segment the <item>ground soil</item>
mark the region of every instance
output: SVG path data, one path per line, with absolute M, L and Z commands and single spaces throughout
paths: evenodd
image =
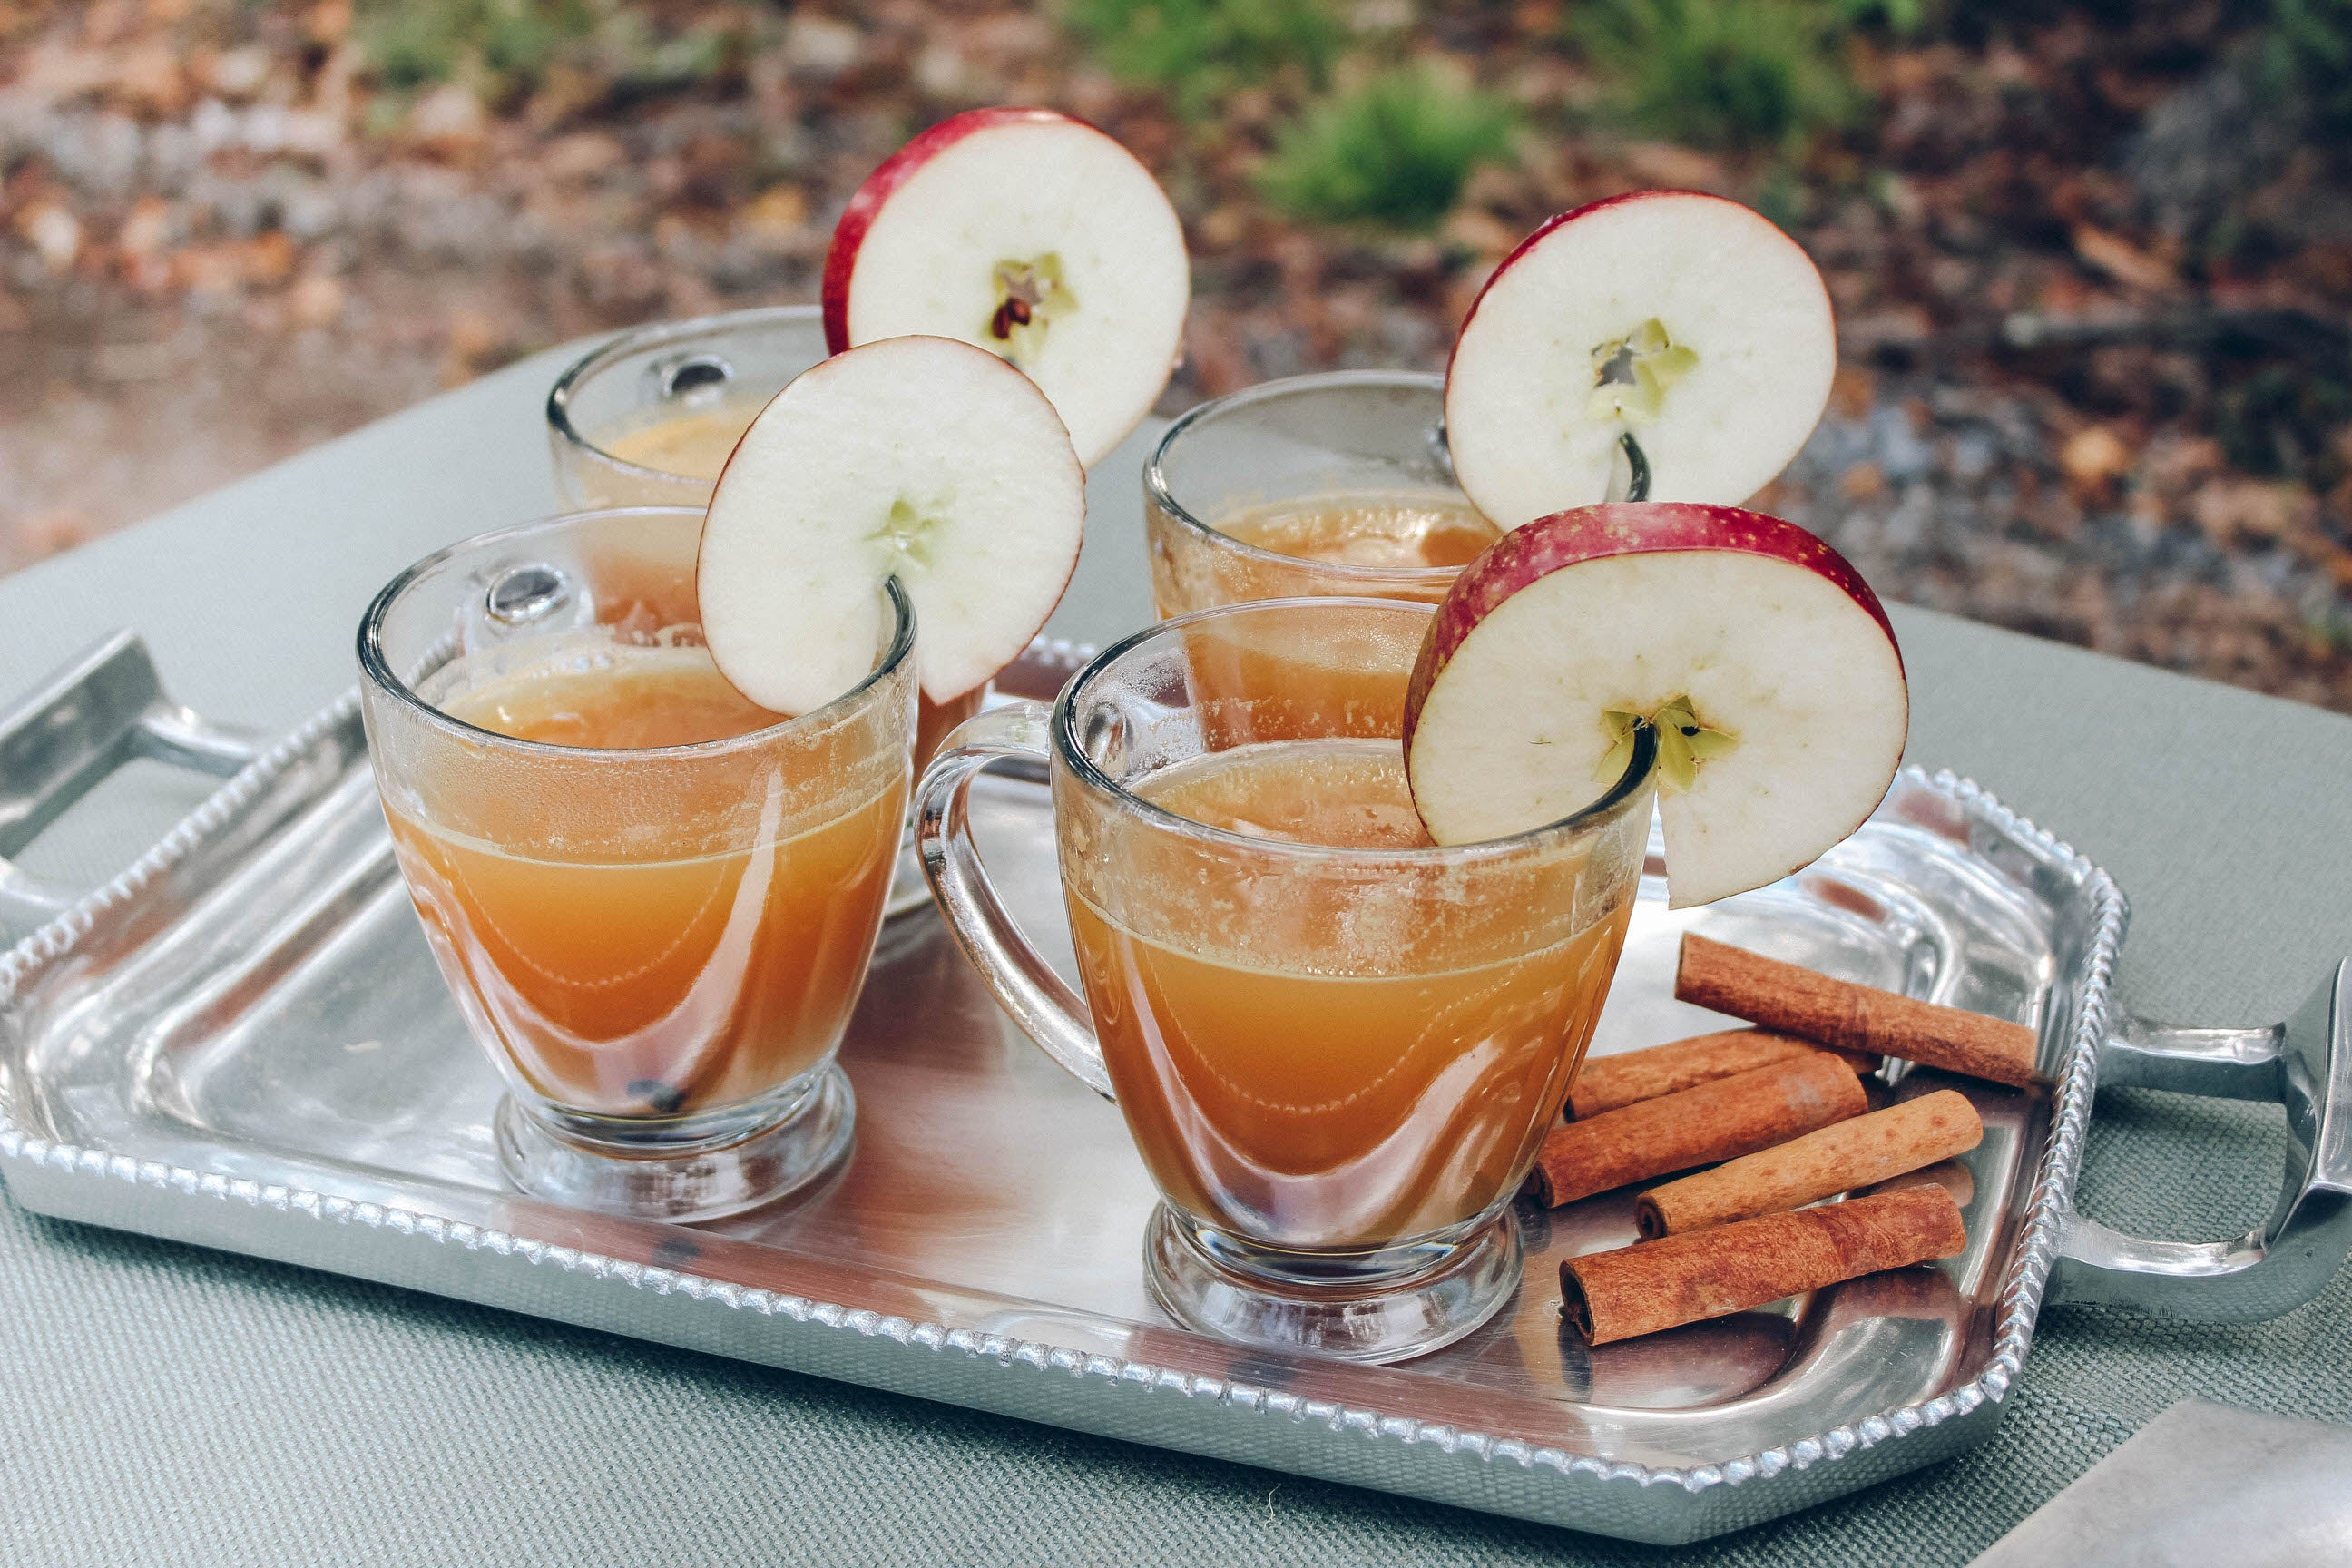
M 1302 90 L 1280 81 L 1233 91 L 1208 122 L 1184 117 L 1160 89 L 1115 79 L 1047 11 L 1022 4 L 645 7 L 659 38 L 719 29 L 727 47 L 692 79 L 652 84 L 562 64 L 531 79 L 385 85 L 345 0 L 290 7 L 180 0 L 0 4 L 0 572 L 113 529 L 551 342 L 649 319 L 813 296 L 829 223 L 858 180 L 912 129 L 982 101 L 1047 101 L 1104 123 L 1159 170 L 1186 216 L 1199 293 L 1171 406 L 1263 378 L 1337 363 L 1440 366 L 1455 321 L 1496 259 L 1548 212 L 1637 185 L 1696 185 L 1755 202 L 1788 225 L 1823 266 L 1840 311 L 1843 373 L 1822 428 L 1766 503 L 1831 538 L 1885 595 L 2352 712 L 2352 186 L 2332 151 L 2262 93 L 2258 28 L 2233 6 L 1988 8 L 1926 37 L 1857 35 L 1843 63 L 1875 109 L 1796 153 L 1703 152 L 1615 129 L 1555 6 L 1428 3 L 1390 43 L 1485 83 L 1524 111 L 1512 164 L 1479 171 L 1443 226 L 1417 237 L 1315 226 L 1274 211 L 1252 178 Z

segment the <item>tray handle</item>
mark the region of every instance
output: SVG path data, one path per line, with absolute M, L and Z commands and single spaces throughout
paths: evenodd
M 2257 1029 L 2187 1029 L 2126 1017 L 2100 1054 L 2100 1085 L 2150 1087 L 2210 1097 L 2279 1102 L 2285 1108 L 2290 1147 L 2284 1189 L 2269 1219 L 2240 1238 L 2204 1243 L 2155 1240 L 2123 1233 L 2074 1212 L 2065 1219 L 2049 1296 L 2052 1302 L 2123 1306 L 2161 1318 L 2238 1323 L 2276 1318 L 2307 1302 L 2326 1288 L 2352 1246 L 2352 958 L 2338 964 L 2305 1006 L 2287 1023 Z
M 0 711 L 0 926 L 21 929 L 45 922 L 75 902 L 83 891 L 32 877 L 11 863 L 60 814 L 116 769 L 136 757 L 156 760 L 218 777 L 235 775 L 257 754 L 259 736 L 238 728 L 211 723 L 169 698 L 142 638 L 127 628 L 111 634 L 40 682 L 16 704 Z

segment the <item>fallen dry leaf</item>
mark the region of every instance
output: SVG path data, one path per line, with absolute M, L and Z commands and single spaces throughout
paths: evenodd
M 2177 287 L 2179 276 L 2170 263 L 2116 235 L 2084 223 L 2074 228 L 2071 239 L 2076 255 L 2086 264 L 2128 288 L 2148 292 L 2163 292 Z
M 1864 460 L 1850 466 L 1840 479 L 1840 491 L 1849 500 L 1864 503 L 1875 500 L 1884 495 L 1888 488 L 1883 468 L 1875 461 Z
M 209 298 L 229 297 L 240 291 L 244 282 L 244 247 L 234 241 L 186 247 L 172 253 L 169 262 L 172 285 L 184 291 Z
M 1512 251 L 1524 237 L 1520 229 L 1480 207 L 1465 206 L 1455 209 L 1444 226 L 1444 237 L 1476 257 L 1482 266 L 1491 268 Z
M 174 118 L 187 109 L 193 97 L 193 89 L 174 50 L 164 42 L 157 41 L 133 47 L 120 57 L 114 68 L 110 95 L 131 111 L 160 119 Z
M 2274 542 L 2307 524 L 2316 508 L 2315 499 L 2301 487 L 2242 478 L 2213 478 L 2199 488 L 2189 502 L 2190 516 L 2211 541 L 2225 548 L 2246 540 Z
M 340 44 L 349 33 L 352 16 L 352 0 L 318 0 L 303 15 L 303 27 L 306 34 L 313 42 L 331 47 Z
M 1842 319 L 1837 324 L 1841 351 L 1864 356 L 1888 349 L 1915 350 L 1926 344 L 1934 335 L 1934 321 L 1922 306 L 1903 304 Z
M 1201 217 L 1192 227 L 1195 239 L 1201 247 L 1212 250 L 1229 250 L 1240 245 L 1249 233 L 1249 212 L 1239 203 L 1228 203 L 1213 208 Z
M 63 507 L 46 510 L 18 519 L 11 531 L 15 534 L 16 551 L 23 559 L 31 560 L 60 552 L 86 542 L 96 531 L 89 516 L 75 507 Z
M 242 101 L 257 95 L 268 81 L 273 63 L 269 52 L 259 45 L 247 45 L 222 51 L 211 62 L 208 83 L 213 91 L 232 101 Z
M 1649 142 L 1628 144 L 1622 153 L 1628 170 L 1645 184 L 1662 187 L 1708 190 L 1720 186 L 1725 181 L 1725 168 L 1721 160 L 1704 153 L 1665 142 Z
M 280 230 L 271 230 L 257 237 L 243 247 L 239 263 L 244 279 L 250 285 L 272 289 L 284 282 L 291 274 L 296 258 L 296 250 L 291 239 Z
M 2165 496 L 2183 496 L 2225 467 L 2225 457 L 2218 441 L 2203 437 L 2185 437 L 2168 432 L 2150 441 L 2140 468 L 2150 489 Z
M 739 217 L 740 224 L 750 232 L 775 238 L 793 237 L 806 226 L 810 216 L 806 191 L 799 184 L 788 182 L 771 186 L 743 208 Z
M 115 242 L 118 250 L 131 258 L 142 258 L 157 255 L 168 242 L 171 227 L 171 203 L 161 195 L 148 195 L 139 198 L 119 228 Z
M 286 304 L 291 320 L 299 328 L 316 329 L 331 326 L 340 320 L 346 303 L 345 289 L 335 278 L 322 273 L 310 273 L 297 279 L 288 293 Z
M 423 153 L 451 162 L 470 162 L 486 145 L 488 121 L 480 101 L 469 88 L 448 82 L 421 96 L 408 111 L 404 128 L 410 142 Z
M 71 270 L 82 247 L 83 231 L 79 219 L 59 201 L 46 201 L 26 207 L 17 214 L 14 224 L 19 235 L 31 247 L 49 273 L 59 276 Z
M 1876 375 L 1867 366 L 1842 363 L 1835 372 L 1831 392 L 1829 405 L 1836 413 L 1848 418 L 1865 418 L 1876 401 Z
M 2071 435 L 2060 449 L 2059 464 L 2069 489 L 2078 500 L 2092 502 L 2111 496 L 2117 481 L 2131 471 L 2136 458 L 2132 449 L 2112 428 L 2104 425 L 2089 425 Z
M 604 132 L 583 131 L 557 138 L 546 145 L 538 161 L 542 177 L 559 184 L 590 180 L 616 170 L 627 162 L 627 150 L 618 138 Z

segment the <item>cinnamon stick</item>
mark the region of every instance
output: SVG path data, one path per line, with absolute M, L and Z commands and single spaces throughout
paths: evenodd
M 1898 1057 L 1935 1068 L 2021 1088 L 2042 1081 L 2036 1068 L 2038 1040 L 2034 1030 L 2024 1026 L 1837 979 L 1687 932 L 1683 939 L 1676 985 L 1677 998 L 1838 1048 Z
M 1568 1103 L 1569 1120 L 1580 1121 L 1644 1100 L 1653 1099 L 1823 1047 L 1789 1035 L 1744 1027 L 1706 1034 L 1648 1048 L 1600 1058 L 1588 1058 L 1571 1089 Z M 1877 1070 L 1877 1057 L 1835 1051 L 1861 1076 Z
M 1879 1271 L 1954 1255 L 1967 1245 L 1960 1212 L 1948 1193 L 1937 1186 L 1927 1186 L 1743 1221 L 1566 1260 L 1561 1267 L 1564 1314 L 1591 1344 L 1601 1344 L 1748 1310 L 1782 1298 Z
M 1753 1152 L 1866 1110 L 1868 1100 L 1857 1077 L 1839 1057 L 1811 1052 L 1555 1128 L 1546 1137 L 1532 1173 L 1536 1193 L 1545 1206 L 1555 1206 L 1628 1184 Z
M 1929 1185 L 1940 1186 L 1951 1194 L 1957 1203 L 1965 1208 L 1972 1200 L 1974 1193 L 1973 1177 L 1968 1166 L 1956 1160 L 1946 1160 L 1916 1171 L 1897 1175 L 1874 1184 L 1865 1191 L 1869 1194 L 1880 1194 Z
M 1787 1210 L 1927 1166 L 1978 1145 L 1982 1140 L 1982 1122 L 1966 1096 L 1947 1089 L 1845 1121 L 1644 1193 L 1636 1203 L 1636 1225 L 1643 1237 L 1654 1238 Z

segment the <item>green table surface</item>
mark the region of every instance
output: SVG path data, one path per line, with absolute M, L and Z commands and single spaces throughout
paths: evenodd
M 2352 1282 L 2277 1323 L 2184 1327 L 2103 1311 L 2051 1310 L 1996 1439 L 1960 1458 L 1779 1522 L 1677 1552 L 1649 1549 L 1006 1420 L 184 1246 L 44 1220 L 0 1205 L 0 1562 L 14 1563 L 1964 1563 L 2173 1401 L 2189 1394 L 2300 1416 L 2352 1421 Z M 2217 1025 L 2280 1018 L 2352 947 L 2352 720 L 1923 613 L 1897 611 L 1913 689 L 1912 760 L 1969 774 L 2107 867 L 2134 903 L 2119 995 L 2141 1015 Z M 128 625 L 144 634 L 175 694 L 208 717 L 284 730 L 350 684 L 357 616 L 393 571 L 446 542 L 554 510 L 540 413 L 557 360 L 541 356 L 341 439 L 155 520 L 0 580 L 0 705 L 105 631 Z M 2277 1110 L 2122 1090 L 2102 1096 L 2082 1194 L 2092 1215 L 2155 1236 L 2203 1239 L 2241 1233 L 2268 1212 L 2279 1179 L 2284 1125 Z M 1146 618 L 1136 441 L 1099 467 L 1087 554 L 1052 632 L 1097 641 Z M 60 820 L 25 858 L 36 873 L 98 882 L 155 838 L 202 787 L 157 766 L 123 774 Z

